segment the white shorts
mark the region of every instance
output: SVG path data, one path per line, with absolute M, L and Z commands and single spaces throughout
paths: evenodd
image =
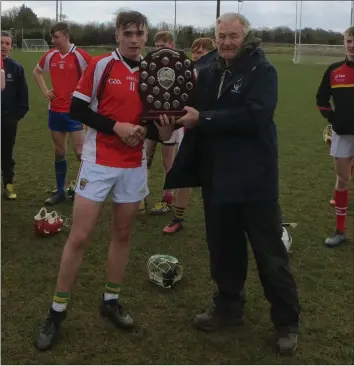
M 164 141 L 163 144 L 170 145 L 179 145 L 181 142 L 184 136 L 184 129 L 183 127 L 176 130 L 172 133 L 172 134 L 171 138 L 167 141 Z
M 75 192 L 81 196 L 96 202 L 104 202 L 110 192 L 112 192 L 112 200 L 116 203 L 134 203 L 143 200 L 149 193 L 147 182 L 147 170 L 146 163 L 141 166 L 136 168 L 118 168 L 105 166 L 87 161 L 82 161 L 78 176 Z
M 339 135 L 332 131 L 331 147 L 330 152 L 331 156 L 338 158 L 343 158 L 354 157 L 354 135 Z

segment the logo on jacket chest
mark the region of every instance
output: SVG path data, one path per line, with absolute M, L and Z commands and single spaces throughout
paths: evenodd
M 334 79 L 336 83 L 338 83 L 345 82 L 346 80 L 346 74 L 339 74 L 335 75 Z
M 235 82 L 232 86 L 231 89 L 231 93 L 235 93 L 239 94 L 240 93 L 240 89 L 242 85 L 242 81 L 243 82 L 242 78 L 241 78 Z

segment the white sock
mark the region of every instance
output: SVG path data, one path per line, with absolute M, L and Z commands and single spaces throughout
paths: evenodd
M 66 310 L 68 303 L 58 303 L 54 301 L 52 305 L 52 309 L 57 312 L 64 312 Z
M 109 293 L 105 292 L 104 295 L 104 301 L 112 300 L 114 299 L 118 299 L 118 294 Z

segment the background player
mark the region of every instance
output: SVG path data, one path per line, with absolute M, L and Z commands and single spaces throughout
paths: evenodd
M 334 233 L 326 239 L 325 244 L 330 247 L 338 246 L 345 241 L 345 224 L 349 197 L 348 190 L 351 178 L 351 168 L 353 163 L 354 153 L 354 106 L 353 102 L 354 98 L 354 27 L 349 27 L 344 34 L 344 42 L 346 54 L 345 60 L 330 65 L 324 74 L 316 96 L 317 101 L 317 105 L 321 113 L 328 121 L 332 126 L 332 134 L 330 155 L 334 157 L 334 164 L 337 177 L 334 195 L 336 218 L 336 229 Z M 333 110 L 330 102 L 332 97 L 334 108 Z
M 4 66 L 2 58 L 1 59 L 1 91 L 5 88 L 6 84 L 5 75 Z
M 79 161 L 81 160 L 82 148 L 84 137 L 84 131 L 81 123 L 70 118 L 68 113 L 73 92 L 74 92 L 82 74 L 91 58 L 87 53 L 70 42 L 70 31 L 69 26 L 65 23 L 60 22 L 52 27 L 50 33 L 52 37 L 52 42 L 55 48 L 47 52 L 40 60 L 33 72 L 36 82 L 44 95 L 49 101 L 49 106 L 48 125 L 51 132 L 55 150 L 55 169 L 57 190 L 45 202 L 49 205 L 53 205 L 66 200 L 65 188 L 65 184 L 67 169 L 66 152 L 67 154 L 67 133 L 71 134 L 73 145 L 73 149 Z M 48 89 L 43 77 L 43 72 L 49 72 L 52 84 L 52 89 Z
M 180 230 L 183 226 L 184 216 L 185 210 L 187 206 L 191 190 L 190 188 L 182 188 L 176 190 L 174 208 L 174 214 L 173 218 L 167 226 L 162 231 L 167 234 L 172 234 Z M 191 47 L 192 56 L 192 60 L 195 62 L 199 60 L 203 56 L 216 49 L 214 41 L 210 38 L 197 38 L 193 43 Z M 206 66 L 204 63 L 200 66 L 199 67 L 198 62 L 195 66 L 195 75 L 197 75 L 198 71 L 201 66 Z
M 176 152 L 176 148 L 183 137 L 183 129 L 181 128 L 173 132 L 171 138 L 167 141 L 161 142 L 161 150 L 165 177 L 171 168 L 173 163 Z M 161 215 L 171 211 L 173 199 L 173 190 L 164 190 L 162 200 L 154 205 L 150 211 L 150 214 L 155 215 Z M 175 48 L 175 46 L 172 33 L 167 31 L 162 31 L 155 34 L 154 40 L 156 49 L 167 47 L 170 48 Z M 147 166 L 149 171 L 151 167 L 154 157 L 157 145 L 157 142 L 146 139 L 146 144 Z M 145 208 L 141 202 L 140 213 L 145 212 Z
M 12 37 L 9 32 L 1 31 L 1 62 L 3 66 L 1 73 L 2 77 L 7 78 L 7 80 L 4 79 L 4 88 L 1 94 L 1 167 L 2 171 L 5 197 L 12 200 L 16 199 L 17 195 L 13 184 L 15 161 L 13 157 L 13 151 L 17 135 L 18 123 L 27 113 L 29 108 L 28 88 L 23 67 L 18 63 L 9 57 L 12 47 Z
M 140 201 L 148 194 L 146 165 L 142 163 L 143 155 L 143 142 L 146 135 L 146 128 L 139 125 L 142 108 L 138 87 L 141 52 L 146 43 L 148 34 L 146 17 L 137 11 L 121 12 L 116 19 L 116 40 L 120 47 L 110 54 L 97 57 L 90 63 L 74 94 L 70 115 L 84 123 L 88 128 L 85 139 L 73 210 L 73 222 L 70 234 L 63 251 L 56 289 L 52 306 L 37 339 L 37 347 L 42 350 L 48 349 L 53 345 L 61 323 L 65 319 L 70 292 L 77 276 L 83 257 L 84 251 L 89 244 L 90 237 L 96 226 L 102 206 L 108 194 L 112 191 L 112 228 L 107 267 L 107 280 L 100 308 L 100 314 L 122 329 L 131 329 L 134 325 L 134 320 L 124 310 L 118 297 L 120 287 L 129 258 L 132 227 L 137 213 Z M 160 133 L 159 140 L 171 138 L 173 127 L 158 127 Z M 164 126 L 168 121 L 166 117 L 159 122 Z M 155 127 L 155 137 L 158 132 Z

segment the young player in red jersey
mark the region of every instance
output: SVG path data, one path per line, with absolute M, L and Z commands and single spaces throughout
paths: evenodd
M 345 242 L 345 225 L 349 196 L 349 187 L 351 179 L 352 171 L 351 171 L 354 158 L 354 108 L 353 104 L 354 96 L 354 27 L 349 27 L 344 34 L 344 42 L 346 53 L 346 59 L 330 65 L 324 74 L 316 96 L 317 100 L 317 105 L 321 113 L 328 121 L 332 127 L 331 149 L 330 153 L 334 158 L 334 162 L 337 178 L 334 195 L 334 200 L 336 216 L 336 229 L 332 235 L 325 240 L 325 245 L 329 247 L 335 247 Z M 330 102 L 332 98 L 334 108 L 333 110 Z
M 66 200 L 65 188 L 65 184 L 67 169 L 66 152 L 67 154 L 67 134 L 70 133 L 72 138 L 74 151 L 79 161 L 81 160 L 82 148 L 85 133 L 81 123 L 70 118 L 69 112 L 72 95 L 76 88 L 82 74 L 91 59 L 90 55 L 70 42 L 70 33 L 69 26 L 65 23 L 57 23 L 50 31 L 55 48 L 48 51 L 40 60 L 33 72 L 36 81 L 43 94 L 49 101 L 49 114 L 48 125 L 51 132 L 55 150 L 55 169 L 57 190 L 46 200 L 46 204 L 53 205 Z M 52 84 L 52 89 L 48 89 L 43 77 L 43 72 L 49 72 Z
M 111 241 L 108 256 L 107 280 L 100 308 L 100 314 L 122 329 L 131 329 L 134 325 L 134 320 L 124 310 L 118 297 L 119 290 L 129 258 L 131 231 L 138 209 L 140 201 L 148 195 L 146 167 L 143 154 L 143 142 L 146 137 L 163 141 L 171 137 L 174 127 L 174 121 L 171 117 L 171 125 L 166 115 L 160 117 L 160 125 L 155 124 L 156 128 L 152 125 L 152 135 L 147 133 L 148 128 L 140 125 L 140 117 L 142 106 L 138 90 L 139 68 L 142 50 L 147 40 L 148 33 L 146 17 L 138 12 L 131 11 L 119 13 L 116 23 L 116 40 L 120 47 L 110 54 L 95 58 L 91 61 L 74 94 L 69 115 L 88 126 L 83 148 L 82 161 L 78 178 L 73 210 L 73 223 L 69 237 L 64 248 L 53 303 L 37 338 L 37 347 L 42 350 L 48 349 L 53 345 L 61 323 L 66 317 L 69 295 L 78 273 L 85 249 L 89 244 L 89 239 L 96 226 L 103 202 L 111 191 L 113 203 Z

